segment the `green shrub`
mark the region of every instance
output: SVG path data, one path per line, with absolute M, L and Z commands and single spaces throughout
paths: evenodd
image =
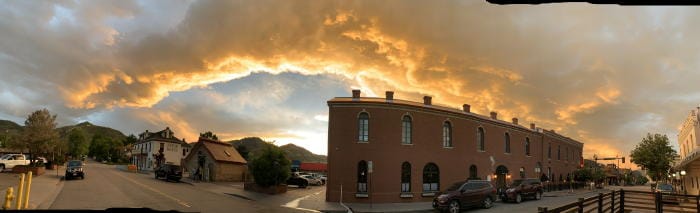
M 277 147 L 268 146 L 250 162 L 249 167 L 254 178 L 256 184 L 263 187 L 266 187 L 284 183 L 290 177 L 290 168 L 291 162 L 286 157 L 284 151 Z

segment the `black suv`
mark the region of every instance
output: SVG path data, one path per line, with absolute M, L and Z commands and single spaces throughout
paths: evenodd
M 518 179 L 513 181 L 513 182 L 501 195 L 502 200 L 507 201 L 512 201 L 516 203 L 520 203 L 524 197 L 531 197 L 539 201 L 542 197 L 543 191 L 543 187 L 539 179 L 532 179 Z
M 168 164 L 164 164 L 166 165 L 162 165 L 155 170 L 155 177 L 156 179 L 165 178 L 166 180 L 170 180 L 178 182 L 182 177 L 182 170 L 180 166 L 176 165 Z
M 70 179 L 74 177 L 80 177 L 82 180 L 85 177 L 84 166 L 83 162 L 78 160 L 72 160 L 67 163 L 67 165 L 65 175 L 65 179 Z
M 445 191 L 437 194 L 432 203 L 433 208 L 440 210 L 447 210 L 452 213 L 460 213 L 462 208 L 470 206 L 479 206 L 483 208 L 491 208 L 493 205 L 493 201 L 496 200 L 496 189 L 489 181 L 479 180 L 469 180 L 455 183 Z

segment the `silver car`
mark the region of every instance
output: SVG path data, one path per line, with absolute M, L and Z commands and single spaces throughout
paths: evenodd
M 323 183 L 320 179 L 316 178 L 311 175 L 302 175 L 300 176 L 308 180 L 309 181 L 309 185 L 315 185 L 319 186 L 323 184 Z

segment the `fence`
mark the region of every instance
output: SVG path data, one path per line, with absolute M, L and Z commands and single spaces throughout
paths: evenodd
M 544 213 L 587 213 L 596 212 L 600 213 L 611 212 L 655 212 L 659 213 L 664 212 L 687 213 L 694 212 L 700 212 L 700 196 L 693 195 L 671 194 L 664 194 L 657 192 L 651 192 L 628 190 L 621 189 L 618 191 L 613 191 L 606 193 L 600 193 L 596 196 L 585 198 L 579 198 L 578 201 L 550 209 L 546 207 L 539 207 L 537 212 Z

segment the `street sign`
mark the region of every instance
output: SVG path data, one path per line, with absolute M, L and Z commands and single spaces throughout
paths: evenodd
M 368 173 L 373 173 L 373 163 L 372 161 L 368 161 L 368 166 L 367 164 L 368 168 Z

